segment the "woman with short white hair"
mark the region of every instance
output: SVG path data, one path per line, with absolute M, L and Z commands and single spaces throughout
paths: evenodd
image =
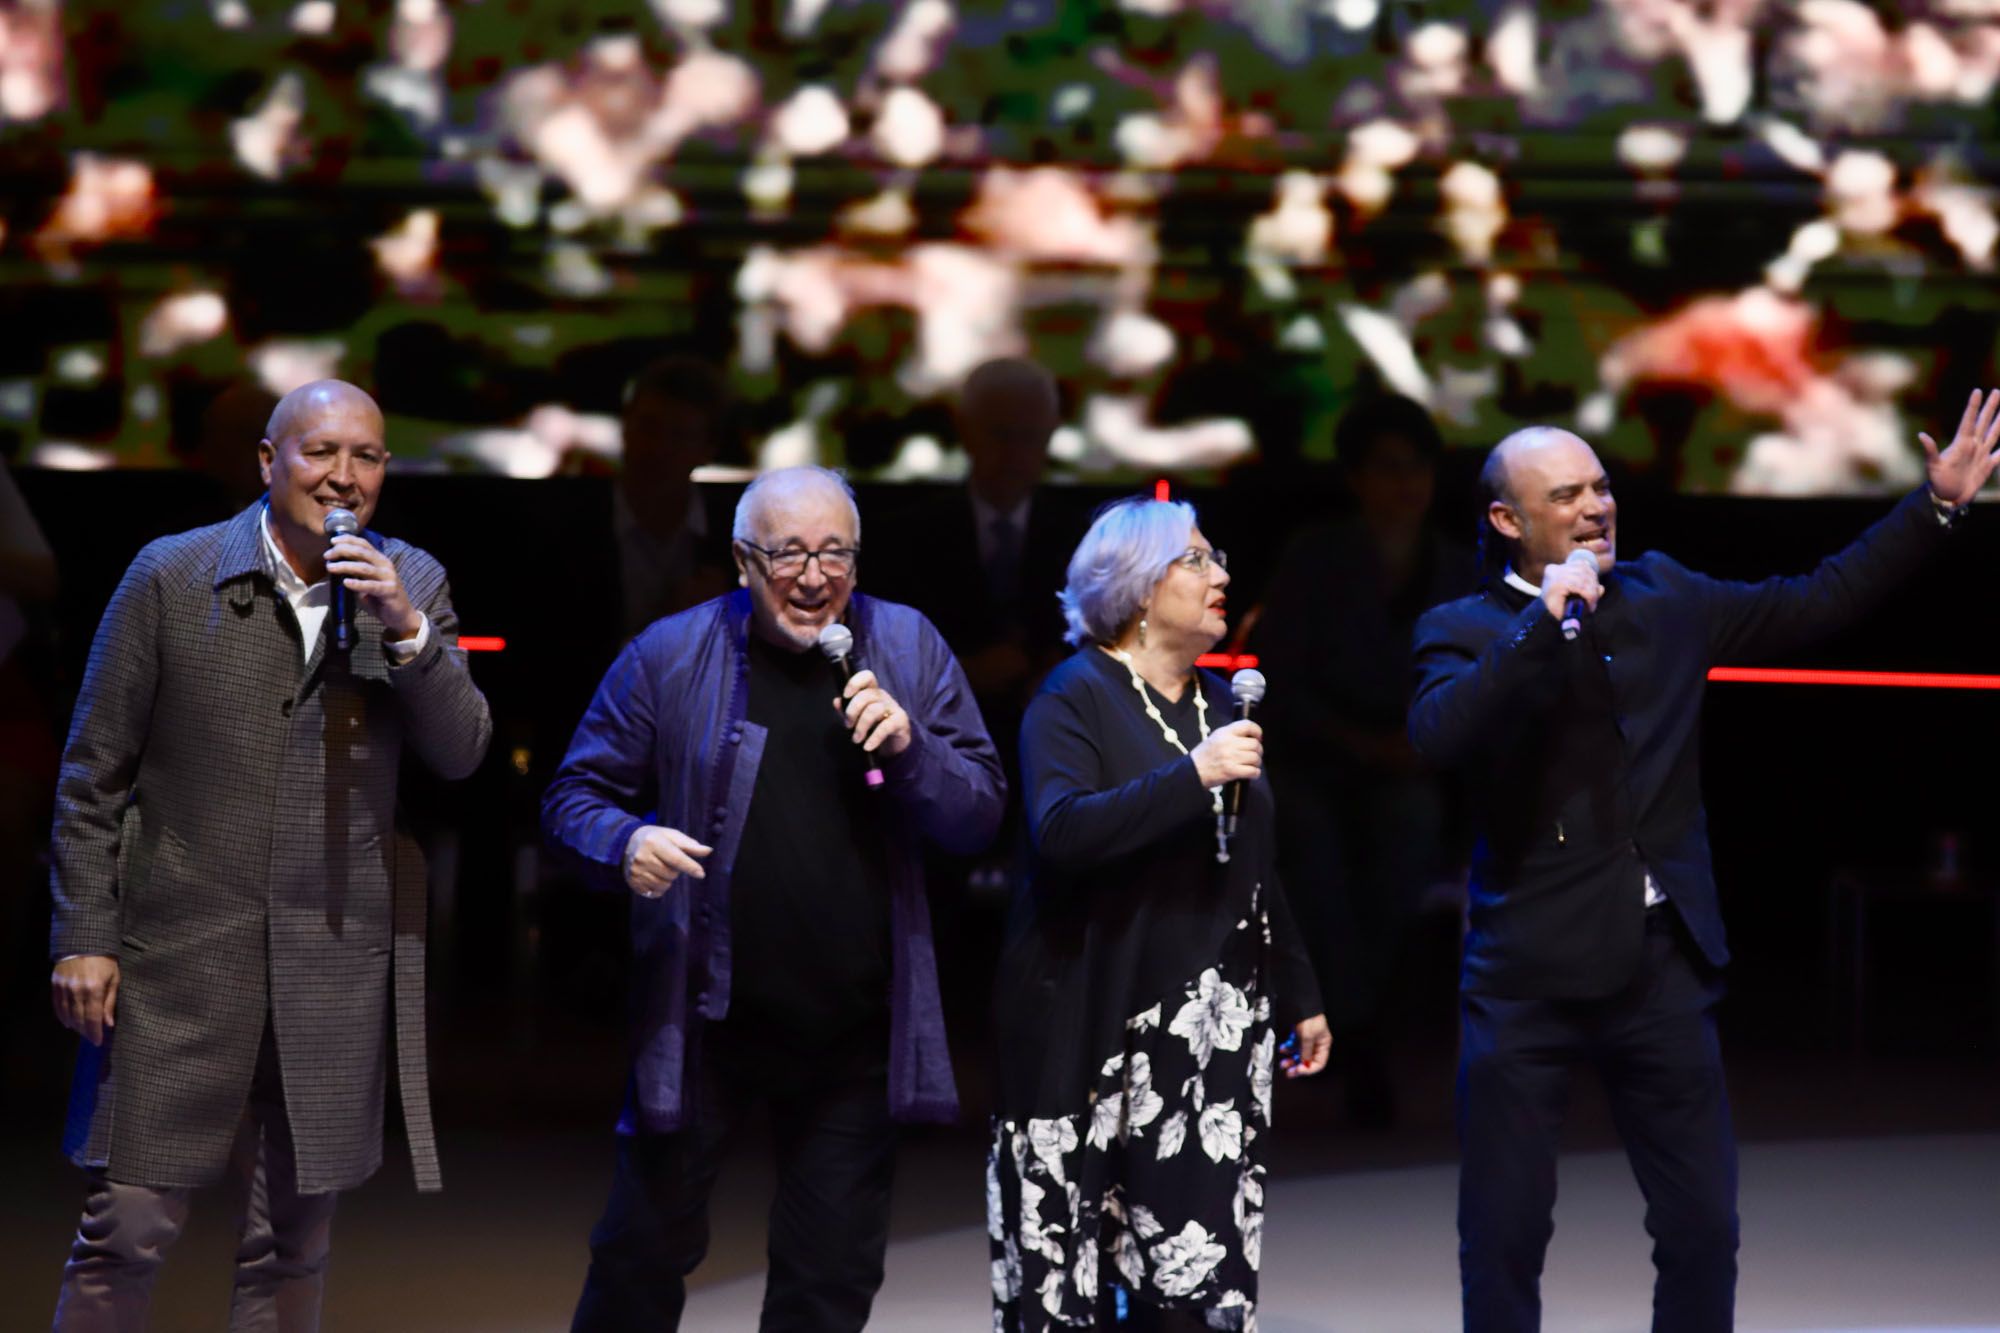
M 997 1329 L 1024 1331 L 1058 1327 L 1239 1328 L 1253 1325 L 1261 1244 L 1264 1156 L 1274 1064 L 1293 1078 L 1323 1069 L 1330 1040 L 1309 963 L 1272 871 L 1272 801 L 1262 774 L 1261 732 L 1253 721 L 1229 722 L 1229 686 L 1194 663 L 1224 636 L 1228 572 L 1186 504 L 1134 498 L 1103 509 L 1071 559 L 1062 602 L 1078 652 L 1055 670 L 1027 711 L 1022 730 L 1023 798 L 1033 846 L 1032 874 L 1011 915 L 997 992 L 1000 1076 L 987 1183 Z M 1225 837 L 1224 789 L 1247 782 L 1238 830 Z

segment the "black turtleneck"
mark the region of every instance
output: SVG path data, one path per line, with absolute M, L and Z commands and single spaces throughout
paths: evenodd
M 731 1024 L 834 1043 L 853 1039 L 861 1050 L 882 1047 L 873 1037 L 887 1020 L 889 997 L 889 918 L 884 820 L 885 793 L 864 783 L 865 760 L 832 702 L 841 689 L 836 674 L 819 652 L 790 652 L 750 635 L 747 720 L 768 730 L 731 882 L 732 972 Z

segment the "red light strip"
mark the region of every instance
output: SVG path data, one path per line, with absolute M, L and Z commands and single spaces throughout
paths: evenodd
M 1154 496 L 1157 502 L 1168 502 L 1171 497 L 1171 489 L 1169 480 L 1165 478 L 1158 478 L 1154 484 Z
M 2000 675 L 1870 671 L 1718 667 L 1710 670 L 1707 677 L 1712 682 L 1797 684 L 1906 688 L 2000 690 Z
M 1976 674 L 1768 668 L 1716 667 L 1708 672 L 1710 682 L 1968 690 L 2000 690 L 2000 675 Z M 1209 669 L 1231 671 L 1257 667 L 1260 659 L 1254 654 L 1210 653 L 1197 657 L 1196 666 Z M 503 652 L 508 644 L 503 636 L 460 636 L 459 646 L 467 652 Z

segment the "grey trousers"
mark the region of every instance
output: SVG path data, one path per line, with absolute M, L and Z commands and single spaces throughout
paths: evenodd
M 273 1043 L 267 1034 L 245 1116 L 232 1155 L 230 1174 L 248 1185 L 238 1223 L 239 1237 L 229 1326 L 231 1333 L 317 1333 L 337 1194 L 299 1194 L 296 1189 L 293 1149 Z M 83 1215 L 64 1271 L 54 1326 L 56 1333 L 141 1333 L 146 1328 L 152 1289 L 167 1249 L 179 1237 L 188 1218 L 193 1191 L 121 1183 L 93 1170 L 88 1176 Z

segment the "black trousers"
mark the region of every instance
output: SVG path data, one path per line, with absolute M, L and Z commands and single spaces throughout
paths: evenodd
M 778 1165 L 778 1184 L 769 1219 L 768 1273 L 760 1326 L 767 1333 L 832 1333 L 863 1329 L 883 1277 L 897 1134 L 888 1112 L 885 1036 L 816 1057 L 797 1038 L 760 1040 L 710 1027 L 690 1055 L 689 1118 L 685 1129 L 668 1135 L 620 1134 L 611 1198 L 591 1237 L 592 1261 L 572 1326 L 573 1333 L 658 1333 L 679 1328 L 686 1297 L 685 1277 L 701 1263 L 709 1244 L 708 1205 L 728 1143 L 755 1101 L 768 1104 Z
M 1462 1040 L 1458 1082 L 1458 1128 L 1462 1157 L 1458 1220 L 1465 1333 L 1533 1333 L 1541 1324 L 1540 1277 L 1553 1226 L 1558 1139 L 1572 1073 L 1579 1063 L 1594 1068 L 1606 1089 L 1614 1120 L 1646 1203 L 1644 1226 L 1654 1242 L 1654 1333 L 1723 1333 L 1732 1328 L 1738 1239 L 1736 1150 L 1714 1020 L 1723 982 L 1696 954 L 1670 904 L 1650 910 L 1640 975 L 1620 994 L 1591 1001 L 1508 999 L 1470 993 L 1462 995 Z

